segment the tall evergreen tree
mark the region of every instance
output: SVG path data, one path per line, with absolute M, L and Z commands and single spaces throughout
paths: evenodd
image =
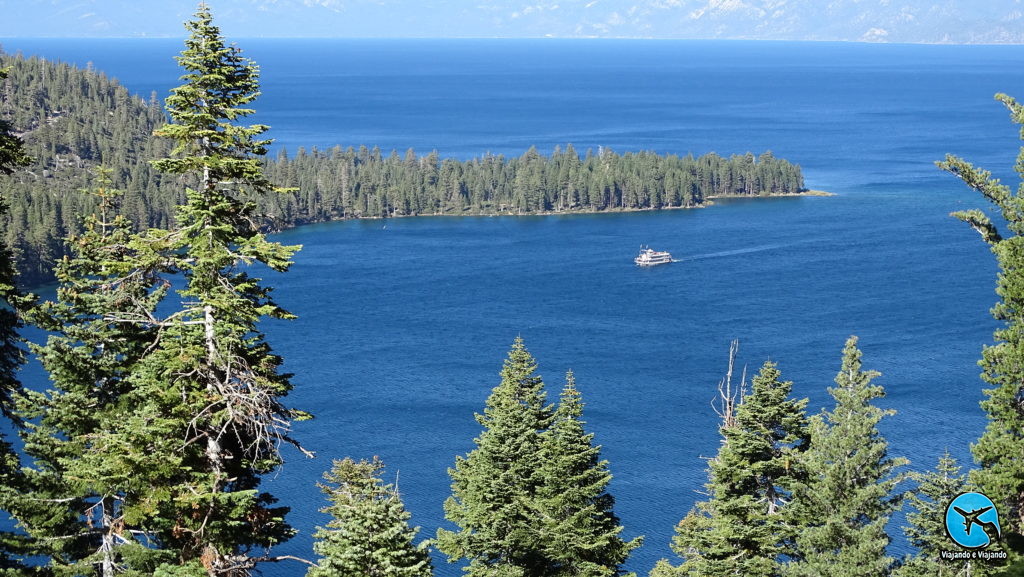
M 261 157 L 268 141 L 256 139 L 268 128 L 261 125 L 241 126 L 234 123 L 253 111 L 245 107 L 258 95 L 258 69 L 235 48 L 225 45 L 206 5 L 201 5 L 193 20 L 185 25 L 190 34 L 178 62 L 186 71 L 183 85 L 173 89 L 166 103 L 171 122 L 157 133 L 177 143 L 171 157 L 154 162 L 158 169 L 178 176 L 189 185 L 173 231 L 148 230 L 144 239 L 158 249 L 171 271 L 181 274 L 180 300 L 167 317 L 147 320 L 158 328 L 157 337 L 130 373 L 126 400 L 134 410 L 96 436 L 94 453 L 105 455 L 107 471 L 133 470 L 133 491 L 124 504 L 125 522 L 147 526 L 163 549 L 175 552 L 175 560 L 158 566 L 155 575 L 246 576 L 260 561 L 280 560 L 262 552 L 294 534 L 283 518 L 288 508 L 273 506 L 275 498 L 259 490 L 260 478 L 281 464 L 280 443 L 293 441 L 289 434 L 291 419 L 306 416 L 283 406 L 282 399 L 291 388 L 288 375 L 277 372 L 282 360 L 273 353 L 256 326 L 263 317 L 293 318 L 270 299 L 270 290 L 246 272 L 248 264 L 260 263 L 275 271 L 285 271 L 296 248 L 269 242 L 259 230 L 251 199 L 273 190 L 261 171 Z
M 160 558 L 160 551 L 140 542 L 146 531 L 125 524 L 124 501 L 133 489 L 134 470 L 110 468 L 109 449 L 96 441 L 99 435 L 135 409 L 127 403 L 128 376 L 155 339 L 156 326 L 139 321 L 151 316 L 167 288 L 155 288 L 157 268 L 136 268 L 147 248 L 141 245 L 126 217 L 113 215 L 120 192 L 110 187 L 109 171 L 100 171 L 93 194 L 99 199 L 98 213 L 85 218 L 85 232 L 67 239 L 74 254 L 57 265 L 58 301 L 40 304 L 28 316 L 34 324 L 51 333 L 45 345 L 32 347 L 53 383 L 50 391 L 25 391 L 21 413 L 30 421 L 25 437 L 25 452 L 34 465 L 27 472 L 26 494 L 20 502 L 20 521 L 38 545 L 35 554 L 49 556 L 54 574 L 78 575 L 94 566 L 97 573 L 107 576 L 134 569 L 153 570 L 143 559 L 128 560 L 123 554 L 129 549 L 144 559 Z
M 24 352 L 18 330 L 23 325 L 18 313 L 30 305 L 31 299 L 18 290 L 16 280 L 17 272 L 15 268 L 11 246 L 1 245 L 0 250 L 0 320 L 0 413 L 8 418 L 14 418 L 13 395 L 22 388 L 15 374 L 24 361 Z M 11 124 L 0 118 L 0 174 L 9 175 L 17 168 L 28 165 L 31 160 L 25 152 L 23 141 L 14 134 Z M 0 215 L 6 219 L 9 213 L 10 198 L 0 198 Z M 0 82 L 7 78 L 7 70 L 0 68 Z
M 504 363 L 499 384 L 487 399 L 484 413 L 475 417 L 484 429 L 475 441 L 476 447 L 465 457 L 457 457 L 455 467 L 449 470 L 453 493 L 444 504 L 447 519 L 461 527 L 457 532 L 440 529 L 437 536 L 437 548 L 449 557 L 449 561 L 468 560 L 467 575 L 477 577 L 500 575 L 504 577 L 546 575 L 548 564 L 537 520 L 530 506 L 542 481 L 538 470 L 541 436 L 552 420 L 553 410 L 546 403 L 543 380 L 536 373 L 536 362 L 526 349 L 522 339 L 517 337 Z
M 538 468 L 540 479 L 534 512 L 540 521 L 540 539 L 550 564 L 546 575 L 565 577 L 575 576 L 598 577 L 622 575 L 620 568 L 631 551 L 642 544 L 641 537 L 626 542 L 620 536 L 623 529 L 613 511 L 614 499 L 606 490 L 612 477 L 607 468 L 608 461 L 600 459 L 600 446 L 593 446 L 593 435 L 585 431 L 582 419 L 583 403 L 573 375 L 569 372 L 549 429 L 541 434 L 540 460 Z
M 16 281 L 17 272 L 11 247 L 0 242 L 0 414 L 9 419 L 17 427 L 23 425 L 15 413 L 14 398 L 22 388 L 16 374 L 25 359 L 19 330 L 23 325 L 20 315 L 29 307 L 32 299 L 18 289 Z M 24 489 L 24 479 L 20 469 L 19 459 L 10 443 L 0 433 L 0 511 L 14 512 Z M 24 144 L 21 139 L 15 136 L 9 123 L 0 118 L 0 174 L 9 175 L 18 167 L 27 165 L 30 161 L 24 150 Z M 21 557 L 27 546 L 24 538 L 13 532 L 1 531 L 0 536 L 0 574 L 17 574 L 24 569 Z M 9 213 L 9 198 L 0 198 L 0 217 L 6 219 Z M 7 77 L 7 71 L 0 68 L 0 82 Z
M 624 574 L 620 568 L 632 550 L 640 545 L 641 538 L 625 541 L 620 537 L 622 529 L 613 511 L 614 500 L 606 489 L 611 476 L 581 418 L 583 403 L 570 372 L 557 411 L 545 403 L 544 383 L 536 373 L 536 363 L 526 349 L 521 338 L 516 339 L 501 372 L 501 382 L 488 398 L 484 414 L 476 417 L 484 429 L 476 441 L 476 448 L 465 457 L 457 457 L 455 468 L 448 470 L 453 480 L 453 494 L 445 503 L 446 517 L 460 527 L 459 531 L 438 530 L 437 547 L 453 561 L 468 560 L 467 575 L 475 576 L 566 577 L 570 576 L 611 577 Z
M 996 290 L 1001 299 L 992 309 L 992 314 L 1001 324 L 994 334 L 995 345 L 984 347 L 980 363 L 983 368 L 982 379 L 993 387 L 984 391 L 986 397 L 980 404 L 989 417 L 986 430 L 971 450 L 980 468 L 971 471 L 970 480 L 997 505 L 1003 531 L 1019 564 L 1024 568 L 1024 544 L 1020 544 L 1024 533 L 1024 413 L 1021 409 L 1021 401 L 1024 396 L 1024 236 L 1024 181 L 1015 192 L 992 177 L 990 172 L 976 168 L 966 161 L 949 154 L 944 161 L 937 163 L 939 167 L 959 177 L 969 186 L 996 206 L 1011 234 L 1005 237 L 987 215 L 977 209 L 952 213 L 956 217 L 972 226 L 990 246 L 1000 270 Z M 1021 126 L 1020 133 L 1024 140 L 1024 106 L 1008 95 L 999 94 L 995 97 L 1009 109 L 1012 121 Z M 1024 146 L 1016 160 L 1015 170 L 1024 179 Z
M 778 558 L 789 550 L 794 532 L 786 505 L 795 483 L 807 479 L 801 464 L 801 453 L 807 449 L 808 434 L 805 407 L 808 401 L 791 399 L 792 382 L 779 380 L 781 374 L 774 362 L 766 362 L 752 382 L 750 393 L 745 395 L 735 405 L 726 395 L 721 430 L 723 440 L 717 456 L 709 461 L 708 501 L 698 502 L 692 511 L 678 524 L 671 548 L 685 560 L 675 573 L 681 575 L 724 576 L 773 576 L 779 573 Z M 652 575 L 673 573 L 667 563 L 662 563 Z
M 913 473 L 908 476 L 917 483 L 916 489 L 909 493 L 907 500 L 914 511 L 907 514 L 908 526 L 903 530 L 911 544 L 918 549 L 918 554 L 910 558 L 894 573 L 894 577 L 950 577 L 969 576 L 972 572 L 973 560 L 954 561 L 941 559 L 939 552 L 952 549 L 945 527 L 946 508 L 956 496 L 967 489 L 966 475 L 961 474 L 956 460 L 947 451 L 939 460 L 935 470 L 924 473 Z
M 319 527 L 315 534 L 314 551 L 323 558 L 307 572 L 307 577 L 430 577 L 433 573 L 426 540 L 418 545 L 413 544 L 418 528 L 409 528 L 408 521 L 411 516 L 405 509 L 396 487 L 381 480 L 383 464 L 377 457 L 371 462 L 346 459 L 334 461 L 331 471 L 324 473 L 324 483 L 319 485 L 331 504 L 321 511 L 334 517 L 323 527 Z
M 885 534 L 885 526 L 891 514 L 898 509 L 901 497 L 893 492 L 901 477 L 895 470 L 906 463 L 906 459 L 889 457 L 887 443 L 876 427 L 882 418 L 896 412 L 875 407 L 871 402 L 884 396 L 883 387 L 871 383 L 881 373 L 863 370 L 856 337 L 850 337 L 845 345 L 841 369 L 828 393 L 836 400 L 832 411 L 810 418 L 810 446 L 804 455 L 805 468 L 812 474 L 807 482 L 796 485 L 791 508 L 800 527 L 795 539 L 796 551 L 793 560 L 785 566 L 785 574 L 794 577 L 862 576 L 873 577 L 886 574 L 894 563 L 885 551 L 891 539 Z

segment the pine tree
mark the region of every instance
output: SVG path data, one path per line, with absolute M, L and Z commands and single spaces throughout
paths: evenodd
M 671 565 L 667 559 L 660 559 L 655 565 L 649 573 L 647 577 L 680 577 L 683 575 L 682 568 Z
M 11 247 L 0 243 L 0 414 L 9 419 L 17 429 L 23 425 L 16 413 L 14 398 L 22 388 L 16 373 L 26 359 L 18 331 L 24 326 L 20 315 L 31 306 L 32 298 L 17 289 L 15 261 Z M 14 512 L 24 490 L 24 479 L 20 469 L 20 461 L 11 444 L 0 433 L 0 511 Z M 16 167 L 27 165 L 30 161 L 24 150 L 24 144 L 13 132 L 9 123 L 0 119 L 0 174 L 10 175 Z M 23 537 L 14 532 L 2 531 L 0 535 L 0 574 L 19 574 L 24 568 L 21 558 L 29 545 Z M 9 215 L 9 199 L 0 197 L 0 216 L 6 220 Z M 0 82 L 7 77 L 7 71 L 0 68 Z
M 870 402 L 884 396 L 883 387 L 871 383 L 881 373 L 863 370 L 856 337 L 850 337 L 845 344 L 842 366 L 829 392 L 835 400 L 835 408 L 810 420 L 810 443 L 803 463 L 811 475 L 807 482 L 795 485 L 792 506 L 795 520 L 801 525 L 795 539 L 796 550 L 793 559 L 785 568 L 785 575 L 796 577 L 860 576 L 873 577 L 886 574 L 894 563 L 885 551 L 890 541 L 884 530 L 889 517 L 899 506 L 901 498 L 894 490 L 901 477 L 895 470 L 906 463 L 905 459 L 888 457 L 887 443 L 876 428 L 881 419 L 895 413 L 875 406 Z
M 536 495 L 541 479 L 537 469 L 541 442 L 541 432 L 547 428 L 553 416 L 551 407 L 546 404 L 543 381 L 536 373 L 536 362 L 526 349 L 522 339 L 517 336 L 504 363 L 499 384 L 487 399 L 484 413 L 475 418 L 485 428 L 475 441 L 476 447 L 465 457 L 457 457 L 455 467 L 449 470 L 453 493 L 444 504 L 446 518 L 460 527 L 458 532 L 439 529 L 436 547 L 449 557 L 449 561 L 468 560 L 467 575 L 473 577 L 500 575 L 504 577 L 542 575 L 547 565 L 537 525 L 538 521 L 530 509 L 530 502 Z
M 167 288 L 155 288 L 158 268 L 135 268 L 148 249 L 132 231 L 131 223 L 123 216 L 113 216 L 120 191 L 112 189 L 109 171 L 100 169 L 93 195 L 99 199 L 98 213 L 85 218 L 85 232 L 67 239 L 74 253 L 59 263 L 56 272 L 59 282 L 58 301 L 43 303 L 28 314 L 31 321 L 51 334 L 46 343 L 32 349 L 54 383 L 50 391 L 25 391 L 21 408 L 23 417 L 31 420 L 25 435 L 25 452 L 34 464 L 27 472 L 26 495 L 20 501 L 19 519 L 37 545 L 35 554 L 49 556 L 53 573 L 75 575 L 94 566 L 104 577 L 133 568 L 122 555 L 122 547 L 132 548 L 144 558 L 159 558 L 161 552 L 139 543 L 140 528 L 124 526 L 124 497 L 133 490 L 133 469 L 111 470 L 108 449 L 95 440 L 134 408 L 125 402 L 130 372 L 156 338 L 154 325 L 137 321 L 150 317 Z
M 550 428 L 541 434 L 540 460 L 538 470 L 540 481 L 536 499 L 535 513 L 540 522 L 541 539 L 550 568 L 544 575 L 603 577 L 623 574 L 619 568 L 631 551 L 641 545 L 642 537 L 626 542 L 620 536 L 623 529 L 613 511 L 614 498 L 605 490 L 612 477 L 607 468 L 608 462 L 600 459 L 600 446 L 593 446 L 593 434 L 586 433 L 582 419 L 583 403 L 571 370 L 567 376 Z
M 806 478 L 800 463 L 801 454 L 807 447 L 807 421 L 804 410 L 808 400 L 789 399 L 793 383 L 779 380 L 781 374 L 774 362 L 766 362 L 752 382 L 751 391 L 734 404 L 727 393 L 723 399 L 722 445 L 716 457 L 709 462 L 708 500 L 696 504 L 694 508 L 678 525 L 671 548 L 685 560 L 675 572 L 680 575 L 725 576 L 729 575 L 770 576 L 779 574 L 778 558 L 788 551 L 794 532 L 788 513 L 786 504 L 795 483 Z M 652 575 L 672 573 L 671 567 L 663 561 Z
M 980 467 L 970 472 L 970 481 L 994 502 L 999 512 L 1004 535 L 1019 564 L 1024 568 L 1024 547 L 1021 543 L 1024 532 L 1024 413 L 1020 409 L 1024 388 L 1024 262 L 1024 181 L 1019 185 L 1016 193 L 992 177 L 990 172 L 976 168 L 964 160 L 948 154 L 945 161 L 937 163 L 939 167 L 959 177 L 970 187 L 980 193 L 998 209 L 1011 235 L 1003 236 L 993 222 L 979 209 L 952 213 L 980 233 L 995 255 L 1000 270 L 996 290 L 1001 299 L 992 309 L 992 315 L 1002 324 L 994 333 L 995 344 L 984 348 L 982 354 L 983 380 L 993 387 L 984 391 L 986 397 L 980 404 L 989 416 L 985 432 L 972 447 L 973 456 Z M 1021 126 L 1020 135 L 1024 140 L 1024 106 L 1010 96 L 999 94 L 995 97 L 1009 109 L 1012 121 Z M 1015 166 L 1016 171 L 1024 178 L 1024 147 L 1022 147 Z
M 260 170 L 268 141 L 256 139 L 268 128 L 262 125 L 240 126 L 234 122 L 253 111 L 244 107 L 258 96 L 258 69 L 235 48 L 225 45 L 206 5 L 201 5 L 194 19 L 185 25 L 190 34 L 178 63 L 186 70 L 183 85 L 173 89 L 166 103 L 171 122 L 157 132 L 177 143 L 172 155 L 153 164 L 189 184 L 173 231 L 148 230 L 144 237 L 166 261 L 168 269 L 181 275 L 180 301 L 165 318 L 145 320 L 158 328 L 158 336 L 131 371 L 125 400 L 134 410 L 97 436 L 95 447 L 107 447 L 106 471 L 134 470 L 133 489 L 123 506 L 125 523 L 147 526 L 163 549 L 175 552 L 175 561 L 162 563 L 153 573 L 159 575 L 245 576 L 261 561 L 281 559 L 258 553 L 291 537 L 294 532 L 283 520 L 288 508 L 273 506 L 275 498 L 259 491 L 260 477 L 281 465 L 280 443 L 294 443 L 289 434 L 291 419 L 306 416 L 283 406 L 282 399 L 291 388 L 288 375 L 277 372 L 282 360 L 273 353 L 256 326 L 263 317 L 293 318 L 270 299 L 270 290 L 246 272 L 248 265 L 257 262 L 275 271 L 285 271 L 296 248 L 269 242 L 259 230 L 251 199 L 273 190 Z
M 13 395 L 22 389 L 16 377 L 17 371 L 24 362 L 24 353 L 18 331 L 23 325 L 18 311 L 24 311 L 31 305 L 32 298 L 18 290 L 16 280 L 17 273 L 14 262 L 14 257 L 10 246 L 0 245 L 0 320 L 0 414 L 17 422 L 14 413 Z M 0 174 L 9 175 L 17 168 L 28 165 L 31 160 L 25 152 L 23 141 L 14 134 L 10 124 L 0 118 Z M 6 221 L 10 211 L 10 198 L 0 198 L 0 214 Z M 0 69 L 0 82 L 7 78 L 7 71 L 4 69 Z
M 536 362 L 526 349 L 521 338 L 516 338 L 501 371 L 501 381 L 487 400 L 484 414 L 476 417 L 484 428 L 472 452 L 456 459 L 456 466 L 450 470 L 453 493 L 445 503 L 446 517 L 461 528 L 456 532 L 439 529 L 436 546 L 453 562 L 464 559 L 470 561 L 465 570 L 469 576 L 557 577 L 576 575 L 592 577 L 623 575 L 619 566 L 642 540 L 623 541 L 620 536 L 622 528 L 612 510 L 614 500 L 605 490 L 610 479 L 606 462 L 599 458 L 600 448 L 592 445 L 593 436 L 583 430 L 582 403 L 571 372 L 557 411 L 545 403 L 544 384 L 536 372 Z
M 411 516 L 405 509 L 395 486 L 381 482 L 383 463 L 377 458 L 370 462 L 347 459 L 334 461 L 331 471 L 324 473 L 324 483 L 319 485 L 332 505 L 320 510 L 334 517 L 325 527 L 319 527 L 315 534 L 314 551 L 323 558 L 307 572 L 307 577 L 428 577 L 433 574 L 426 541 L 413 545 L 418 528 L 410 528 L 407 523 Z
M 908 476 L 917 483 L 917 488 L 909 493 L 907 501 L 915 511 L 907 514 L 909 525 L 903 529 L 910 543 L 918 549 L 918 554 L 908 560 L 894 573 L 894 577 L 955 577 L 971 575 L 973 562 L 969 560 L 953 561 L 940 559 L 940 551 L 951 549 L 951 543 L 945 529 L 945 516 L 948 505 L 956 496 L 967 489 L 966 476 L 960 473 L 960 467 L 948 451 L 939 459 L 935 470 L 927 473 L 913 473 Z

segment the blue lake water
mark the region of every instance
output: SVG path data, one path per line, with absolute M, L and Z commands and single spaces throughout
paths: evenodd
M 709 403 L 725 370 L 729 340 L 741 339 L 740 361 L 753 373 L 765 359 L 774 360 L 814 412 L 825 406 L 846 336 L 860 335 L 866 368 L 878 369 L 889 396 L 881 403 L 899 412 L 882 424 L 894 455 L 908 456 L 914 469 L 927 470 L 945 450 L 969 463 L 969 445 L 984 428 L 977 360 L 995 325 L 987 311 L 995 301 L 993 258 L 976 234 L 947 213 L 984 203 L 932 163 L 948 152 L 960 154 L 1013 183 L 1019 134 L 993 93 L 1024 95 L 1024 47 L 870 45 L 746 42 L 499 40 L 253 40 L 237 41 L 262 67 L 264 92 L 256 119 L 271 125 L 279 149 L 362 145 L 466 158 L 488 152 L 517 155 L 533 144 L 543 151 L 571 142 L 575 147 L 725 155 L 768 150 L 803 166 L 808 187 L 833 191 L 838 196 L 723 201 L 707 209 L 650 213 L 499 218 L 418 218 L 320 224 L 281 233 L 281 242 L 305 245 L 290 273 L 268 277 L 278 300 L 301 319 L 266 325 L 270 340 L 296 378 L 291 404 L 315 412 L 317 420 L 296 425 L 297 436 L 320 456 L 311 462 L 294 453 L 265 487 L 294 509 L 289 519 L 302 533 L 278 551 L 306 556 L 322 502 L 314 485 L 331 458 L 381 456 L 396 474 L 407 505 L 426 536 L 445 524 L 441 504 L 450 491 L 446 470 L 480 432 L 472 413 L 481 410 L 513 338 L 522 335 L 554 397 L 566 370 L 573 369 L 587 404 L 585 416 L 615 476 L 611 489 L 628 536 L 647 535 L 627 567 L 645 574 L 658 558 L 666 557 L 673 528 L 700 496 L 706 458 L 718 450 L 717 420 Z M 4 49 L 96 65 L 144 96 L 176 85 L 178 40 L 9 40 Z M 681 262 L 644 271 L 631 264 L 640 243 L 672 252 Z M 297 575 L 302 569 L 285 565 L 266 568 L 267 575 Z M 439 576 L 460 574 L 438 558 Z

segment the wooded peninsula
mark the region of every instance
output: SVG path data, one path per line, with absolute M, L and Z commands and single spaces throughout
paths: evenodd
M 253 200 L 267 230 L 278 230 L 302 224 L 342 219 L 435 215 L 511 215 L 698 207 L 714 196 L 757 196 L 802 193 L 805 189 L 800 167 L 768 152 L 725 157 L 712 153 L 697 157 L 638 152 L 617 153 L 605 147 L 580 153 L 570 143 L 544 156 L 534 146 L 518 157 L 488 154 L 468 160 L 441 158 L 437 150 L 421 156 L 412 150 L 386 153 L 375 147 L 283 150 L 263 164 L 267 178 L 285 191 Z M 95 168 L 102 166 L 111 170 L 111 186 L 126 191 L 118 209 L 139 229 L 173 226 L 175 210 L 185 199 L 180 180 L 157 172 L 148 161 L 170 155 L 169 143 L 152 135 L 166 120 L 162 104 L 154 92 L 148 100 L 136 96 L 102 72 L 38 58 L 0 53 L 0 69 L 10 67 L 8 78 L 0 86 L 0 114 L 24 142 L 33 164 L 0 183 L 0 193 L 11 199 L 3 240 L 11 247 L 23 282 L 29 286 L 53 280 L 53 264 L 69 254 L 64 239 L 82 231 L 82 217 L 96 210 L 96 198 L 82 192 L 95 184 Z

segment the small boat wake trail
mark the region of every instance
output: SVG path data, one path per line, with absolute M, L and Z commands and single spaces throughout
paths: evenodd
M 682 262 L 707 259 L 725 257 L 765 251 L 772 250 L 784 247 L 789 245 L 783 244 L 771 244 L 745 248 L 701 254 L 684 257 L 676 260 Z

